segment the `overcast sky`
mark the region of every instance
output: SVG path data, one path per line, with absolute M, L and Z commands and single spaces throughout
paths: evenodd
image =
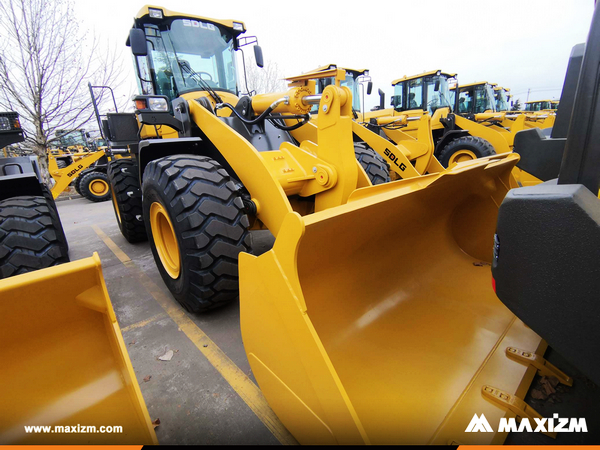
M 571 48 L 586 39 L 594 7 L 594 0 L 509 0 L 501 1 L 475 0 L 441 0 L 352 2 L 314 1 L 221 0 L 216 1 L 165 0 L 157 5 L 171 10 L 219 19 L 233 19 L 245 22 L 248 35 L 257 35 L 266 60 L 276 62 L 283 76 L 292 76 L 329 63 L 358 69 L 369 68 L 374 85 L 373 94 L 366 102 L 368 108 L 378 103 L 376 92 L 379 87 L 386 92 L 386 105 L 392 92 L 391 81 L 400 77 L 436 69 L 457 73 L 461 84 L 477 81 L 491 81 L 511 89 L 514 96 L 524 102 L 530 89 L 529 100 L 559 98 Z M 130 54 L 124 44 L 134 16 L 144 3 L 132 0 L 103 0 L 99 2 L 75 0 L 81 26 L 94 30 L 100 39 L 111 40 L 122 49 L 123 65 L 132 84 L 124 90 L 134 90 L 134 76 Z

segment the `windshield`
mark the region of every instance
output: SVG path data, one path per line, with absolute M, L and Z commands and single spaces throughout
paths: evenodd
M 538 111 L 550 109 L 555 109 L 552 103 L 548 101 L 536 101 L 538 102 L 533 102 L 526 104 L 526 106 L 525 110 L 528 111 Z
M 496 111 L 500 111 L 500 112 L 509 110 L 509 106 L 507 100 L 507 96 L 506 91 L 502 90 L 504 89 L 500 89 L 496 91 Z
M 211 88 L 217 90 L 225 90 L 237 95 L 237 78 L 235 58 L 233 46 L 234 38 L 227 30 L 223 30 L 214 24 L 185 19 L 175 19 L 163 29 L 152 25 L 145 25 L 146 37 L 148 41 L 148 58 L 150 66 L 147 70 L 140 64 L 140 71 L 145 79 L 147 71 L 152 78 L 152 84 L 142 82 L 140 86 L 143 94 L 165 95 L 171 100 L 183 93 Z
M 85 146 L 87 143 L 83 134 L 81 131 L 64 132 L 59 130 L 57 133 L 60 137 L 59 138 L 60 145 L 65 146 L 72 146 L 81 145 Z
M 488 84 L 477 86 L 475 88 L 475 107 L 474 114 L 483 113 L 489 111 L 495 112 L 495 106 L 493 88 Z
M 427 103 L 427 111 L 433 114 L 437 108 L 450 107 L 450 101 L 451 97 L 449 91 L 448 81 L 446 77 L 435 75 L 437 76 L 428 77 L 424 78 L 427 89 L 426 97 Z
M 394 94 L 390 103 L 396 111 L 402 111 L 418 109 L 424 110 L 433 113 L 437 108 L 450 106 L 450 96 L 447 77 L 440 75 L 434 75 L 400 82 L 394 86 Z

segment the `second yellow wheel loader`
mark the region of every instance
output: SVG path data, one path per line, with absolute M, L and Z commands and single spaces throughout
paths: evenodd
M 286 80 L 293 82 L 308 79 L 311 75 L 318 76 L 316 90 L 321 93 L 326 85 L 347 86 L 352 91 L 354 118 L 352 128 L 356 157 L 374 185 L 391 180 L 410 178 L 428 173 L 436 173 L 444 169 L 433 155 L 434 147 L 433 143 L 430 117 L 426 114 L 411 117 L 401 116 L 393 116 L 385 120 L 380 120 L 377 126 L 371 124 L 368 128 L 360 125 L 364 113 L 361 108 L 360 87 L 367 83 L 367 94 L 370 90 L 370 77 L 365 78 L 366 70 L 342 69 L 347 72 L 344 79 L 336 79 L 338 66 L 331 64 L 306 73 L 299 77 L 291 77 Z M 319 115 L 313 114 L 310 123 L 290 133 L 297 141 L 308 140 L 317 142 L 317 132 L 316 125 Z M 410 121 L 416 121 L 411 128 L 416 131 L 412 135 L 401 130 Z
M 519 156 L 512 154 L 497 155 L 461 164 L 442 172 L 373 186 L 354 154 L 351 91 L 334 83 L 316 95 L 314 75 L 297 78 L 287 92 L 238 98 L 234 53 L 244 42 L 245 24 L 173 12 L 156 6 L 146 6 L 137 14 L 129 38 L 141 89 L 135 115 L 106 116 L 110 136 L 128 141 L 135 157 L 127 168 L 115 161 L 113 174 L 122 174 L 123 186 L 111 175 L 112 191 L 130 199 L 123 205 L 115 194 L 117 217 L 122 229 L 135 215 L 124 216 L 123 211 L 142 211 L 144 223 L 158 269 L 169 290 L 186 309 L 200 312 L 240 297 L 242 339 L 254 374 L 272 409 L 301 443 L 501 443 L 504 433 L 465 433 L 474 413 L 485 415 L 491 424 L 523 413 L 512 406 L 523 398 L 537 370 L 529 361 L 507 357 L 507 348 L 518 348 L 541 357 L 547 345 L 510 313 L 495 297 L 490 285 L 493 234 L 498 205 L 508 190 L 510 173 Z M 272 249 L 257 257 L 252 255 L 250 229 L 268 228 L 276 238 Z M 310 123 L 307 114 L 315 104 L 319 112 L 316 141 L 296 139 L 291 135 Z M 344 79 L 344 71 L 336 69 L 336 80 Z
M 73 162 L 66 166 L 57 164 L 62 161 L 50 155 L 48 169 L 55 183 L 52 189 L 52 194 L 55 199 L 72 184 L 78 193 L 90 201 L 97 202 L 105 201 L 110 199 L 110 192 L 108 180 L 106 173 L 106 166 L 107 158 L 104 151 L 89 152 L 84 154 L 76 154 L 78 158 L 73 160 Z
M 505 139 L 497 130 L 491 129 L 452 111 L 452 97 L 449 87 L 449 80 L 455 78 L 456 74 L 450 74 L 437 70 L 413 76 L 406 76 L 393 81 L 394 95 L 391 102 L 392 108 L 384 109 L 382 97 L 380 108 L 365 114 L 364 121 L 372 127 L 378 127 L 393 141 L 393 130 L 389 125 L 397 120 L 398 116 L 405 116 L 411 118 L 427 115 L 431 116 L 431 129 L 434 146 L 433 154 L 444 167 L 460 162 L 510 151 Z M 406 122 L 402 131 L 412 136 L 416 135 L 418 122 Z
M 316 92 L 321 93 L 328 86 L 333 84 L 346 87 L 352 92 L 352 106 L 354 118 L 363 113 L 364 91 L 365 83 L 367 87 L 367 94 L 371 93 L 372 85 L 367 69 L 355 69 L 343 68 L 346 77 L 342 80 L 336 80 L 337 68 L 336 64 L 329 64 L 308 72 L 317 75 L 316 82 Z M 355 156 L 369 177 L 372 184 L 376 185 L 390 181 L 390 166 L 383 156 L 376 152 L 373 148 L 363 141 L 355 139 Z M 302 136 L 294 136 L 294 132 L 291 133 L 297 140 L 308 139 L 316 142 L 316 127 L 309 131 L 310 126 L 304 126 L 296 132 Z M 318 115 L 318 105 L 314 105 L 311 111 L 311 120 L 316 122 Z M 294 77 L 286 79 L 293 83 Z M 326 71 L 332 76 L 324 76 Z M 307 74 L 304 74 L 300 79 L 305 79 Z

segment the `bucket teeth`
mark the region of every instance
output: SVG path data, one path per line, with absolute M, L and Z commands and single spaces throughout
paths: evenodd
M 542 376 L 553 377 L 557 378 L 562 385 L 573 386 L 573 379 L 541 356 L 536 354 L 536 353 L 512 347 L 506 347 L 506 354 L 509 358 L 522 363 L 534 366 L 538 370 L 538 374 Z

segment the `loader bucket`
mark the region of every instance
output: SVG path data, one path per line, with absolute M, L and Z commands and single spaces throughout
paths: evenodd
M 303 217 L 291 212 L 285 219 L 273 249 L 260 256 L 240 254 L 240 295 L 242 336 L 252 370 L 271 407 L 294 436 L 303 444 L 450 444 L 477 444 L 502 443 L 507 433 L 465 433 L 474 414 L 484 414 L 495 431 L 500 417 L 516 415 L 482 394 L 483 386 L 491 386 L 523 399 L 537 369 L 507 358 L 507 346 L 542 354 L 547 345 L 497 300 L 491 285 L 490 265 L 498 206 L 508 189 L 509 173 L 519 156 L 501 155 L 459 164 L 445 172 L 361 189 L 352 195 L 348 204 Z
M 0 444 L 157 444 L 157 440 L 126 349 L 105 285 L 98 254 L 89 258 L 17 276 L 0 281 L 0 340 L 2 344 L 2 369 L 0 373 Z M 27 433 L 25 428 L 30 426 L 67 427 L 66 433 L 53 428 L 50 432 Z M 100 428 L 122 426 L 122 433 L 114 428 Z

